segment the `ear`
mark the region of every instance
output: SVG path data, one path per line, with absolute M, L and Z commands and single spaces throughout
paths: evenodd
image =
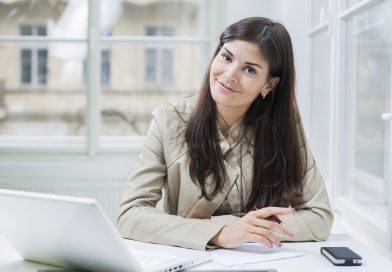
M 269 80 L 269 91 L 271 91 L 275 88 L 278 83 L 279 83 L 280 79 L 279 77 L 275 77 Z
M 261 95 L 263 98 L 274 89 L 279 82 L 280 78 L 278 77 L 277 77 L 270 79 L 269 82 L 268 82 L 266 87 L 261 91 Z

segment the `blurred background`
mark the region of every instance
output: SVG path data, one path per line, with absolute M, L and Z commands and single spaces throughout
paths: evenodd
M 99 200 L 113 221 L 122 188 L 133 169 L 151 118 L 151 111 L 157 106 L 197 93 L 207 66 L 223 29 L 237 20 L 251 16 L 264 16 L 283 23 L 290 33 L 294 48 L 297 77 L 296 85 L 297 97 L 307 136 L 317 163 L 325 179 L 332 203 L 339 220 L 360 237 L 387 253 L 392 251 L 392 139 L 391 126 L 392 0 L 386 0 L 241 0 L 0 0 L 0 187 L 13 189 L 92 197 Z

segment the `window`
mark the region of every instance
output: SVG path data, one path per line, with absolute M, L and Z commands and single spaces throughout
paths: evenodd
M 63 0 L 26 0 L 14 1 L 0 1 L 0 117 L 0 187 L 5 188 L 92 197 L 100 202 L 110 217 L 114 219 L 118 201 L 125 181 L 137 158 L 144 138 L 136 136 L 144 134 L 150 122 L 152 108 L 197 92 L 211 53 L 210 39 L 215 41 L 223 27 L 217 13 L 219 1 L 197 0 L 178 0 L 174 1 L 160 0 Z M 166 70 L 162 67 L 157 70 L 157 78 L 171 84 L 148 83 L 145 77 L 147 48 L 160 50 L 161 60 L 173 68 Z M 21 83 L 22 73 L 26 79 L 35 77 L 38 85 L 38 71 L 45 75 L 43 63 L 46 63 L 46 85 L 33 87 Z M 47 35 L 21 35 L 21 25 L 31 26 L 38 25 L 45 26 Z M 146 29 L 149 25 L 161 29 L 167 27 L 173 28 L 172 36 L 165 35 L 164 31 L 154 36 L 147 36 Z M 46 62 L 44 53 L 32 53 L 31 49 L 47 49 Z M 30 52 L 22 54 L 22 46 Z
M 97 0 L 59 1 L 36 0 L 32 1 L 9 1 L 0 4 L 2 23 L 0 30 L 0 63 L 8 63 L 7 67 L 1 66 L 0 71 L 2 114 L 3 118 L 0 124 L 0 146 L 11 147 L 4 140 L 17 141 L 21 137 L 46 136 L 48 140 L 41 141 L 37 146 L 53 143 L 77 145 L 82 150 L 95 150 L 87 153 L 94 153 L 107 143 L 111 146 L 119 146 L 114 142 L 123 143 L 118 136 L 131 140 L 130 136 L 144 135 L 149 125 L 152 111 L 157 106 L 197 93 L 211 53 L 210 40 L 215 34 L 211 28 L 220 31 L 220 27 L 208 28 L 209 8 L 218 4 L 205 0 L 153 1 L 145 0 L 101 1 Z M 92 29 L 99 29 L 98 35 L 94 35 Z M 100 16 L 94 16 L 100 9 Z
M 99 123 L 101 139 L 106 139 L 107 136 L 116 136 L 144 135 L 150 123 L 152 110 L 159 105 L 173 102 L 177 99 L 197 93 L 210 53 L 208 48 L 207 33 L 203 26 L 206 22 L 200 18 L 206 18 L 206 1 L 196 0 L 198 1 L 180 0 L 182 1 L 146 1 L 142 4 L 138 4 L 134 1 L 120 1 L 121 5 L 116 7 L 106 8 L 111 14 L 111 20 L 102 19 L 101 25 L 106 31 L 101 33 L 100 42 L 101 48 L 111 48 L 110 84 L 101 93 L 101 113 Z M 101 79 L 104 74 L 101 70 Z
M 312 116 L 310 140 L 313 151 L 318 158 L 322 158 L 319 164 L 320 168 L 329 168 L 327 177 L 330 181 L 334 207 L 344 220 L 356 226 L 359 230 L 390 250 L 392 249 L 392 205 L 391 201 L 392 197 L 392 128 L 390 120 L 382 120 L 381 116 L 390 116 L 392 101 L 392 42 L 391 38 L 392 26 L 389 13 L 392 8 L 392 0 L 376 0 L 364 1 L 358 0 L 334 1 L 312 0 L 312 30 L 310 34 L 312 39 Z
M 27 84 L 31 83 L 32 81 L 32 51 L 27 49 L 22 49 L 21 52 L 21 82 Z
M 392 10 L 392 1 L 385 1 L 380 4 L 365 10 L 349 18 L 346 25 L 346 50 L 347 54 L 346 63 L 346 90 L 347 88 L 345 119 L 349 133 L 346 134 L 346 154 L 347 158 L 345 176 L 348 182 L 345 191 L 345 196 L 366 210 L 383 220 L 387 219 L 388 195 L 388 188 L 391 183 L 389 170 L 392 161 L 389 156 L 390 142 L 390 122 L 386 122 L 381 119 L 382 113 L 391 111 L 391 65 L 392 55 L 391 38 L 389 34 L 392 30 L 387 10 Z
M 151 45 L 146 48 L 146 62 L 145 79 L 147 83 L 160 84 L 169 84 L 173 82 L 173 49 L 167 46 L 157 45 L 153 46 Z M 146 36 L 174 36 L 174 29 L 170 27 L 147 27 L 146 32 Z
M 21 82 L 23 85 L 36 86 L 41 86 L 46 85 L 47 81 L 48 49 L 37 46 L 32 45 L 28 46 L 24 45 L 21 50 L 21 65 L 20 63 L 21 71 Z M 20 27 L 20 34 L 24 36 L 46 36 L 46 27 L 39 25 L 24 25 Z
M 390 116 L 392 101 L 392 48 L 390 11 L 392 7 L 392 0 L 366 0 L 326 1 L 318 0 L 313 3 L 313 23 L 320 17 L 320 24 L 311 32 L 312 40 L 312 57 L 314 62 L 312 72 L 313 109 L 311 142 L 319 147 L 314 150 L 327 157 L 328 167 L 327 175 L 332 182 L 335 208 L 342 218 L 362 232 L 390 250 L 392 249 L 392 189 L 392 128 L 390 120 L 383 120 L 380 116 Z
M 37 0 L 35 1 L 9 1 L 0 3 L 0 15 L 1 19 L 0 36 L 0 76 L 1 87 L 0 94 L 2 102 L 2 118 L 0 124 L 0 145 L 6 148 L 15 146 L 19 140 L 19 146 L 31 143 L 36 136 L 57 138 L 63 143 L 65 138 L 77 137 L 81 143 L 86 132 L 85 120 L 86 106 L 86 86 L 83 80 L 83 69 L 82 60 L 87 52 L 86 48 L 87 18 L 86 0 L 70 1 L 53 1 Z M 41 142 L 41 146 L 53 142 L 46 139 Z
M 105 89 L 109 87 L 110 86 L 111 74 L 111 50 L 109 49 L 101 49 L 100 56 L 100 63 L 101 61 L 100 69 L 100 73 L 101 81 L 100 79 L 101 86 Z M 83 76 L 84 82 L 87 82 L 87 59 L 83 59 Z
M 109 86 L 110 84 L 110 67 L 111 51 L 107 49 L 101 51 L 101 85 L 104 86 Z

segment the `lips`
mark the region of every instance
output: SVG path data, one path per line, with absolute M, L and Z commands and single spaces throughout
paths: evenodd
M 222 82 L 218 81 L 219 84 L 222 90 L 226 92 L 239 92 L 234 89 L 230 87 Z

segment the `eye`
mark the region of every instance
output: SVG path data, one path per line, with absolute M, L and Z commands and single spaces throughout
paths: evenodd
M 244 66 L 244 71 L 248 73 L 253 75 L 257 73 L 256 69 L 250 66 L 246 66 L 245 68 Z
M 231 56 L 225 52 L 223 52 L 222 51 L 221 56 L 225 61 L 231 61 Z

